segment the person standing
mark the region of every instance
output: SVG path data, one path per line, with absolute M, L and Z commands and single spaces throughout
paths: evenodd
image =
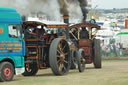
M 112 56 L 113 52 L 113 47 L 111 43 L 109 47 L 110 47 L 110 56 Z
M 120 44 L 118 42 L 116 45 L 117 56 L 120 56 Z
M 117 57 L 116 46 L 116 44 L 114 42 L 112 46 L 113 48 L 113 52 L 115 57 Z
M 101 44 L 101 52 L 102 56 L 105 56 L 105 46 L 103 41 Z

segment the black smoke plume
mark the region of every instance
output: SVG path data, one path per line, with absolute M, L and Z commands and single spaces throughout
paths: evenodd
M 83 19 L 85 20 L 87 15 L 87 11 L 86 7 L 87 5 L 87 1 L 85 0 L 0 0 L 0 6 L 3 7 L 7 7 L 16 8 L 22 16 L 23 15 L 27 15 L 31 13 L 31 12 L 35 12 L 36 13 L 41 12 L 49 16 L 51 18 L 49 19 L 56 20 L 61 20 L 61 15 L 70 15 L 70 17 L 75 18 L 82 19 L 82 15 L 84 16 Z
M 76 17 L 80 16 L 81 11 L 82 12 L 83 20 L 86 20 L 88 11 L 86 8 L 87 6 L 87 0 L 58 0 L 60 6 L 60 10 L 61 14 L 65 15 L 69 15 L 70 13 L 71 16 L 75 14 L 75 16 L 78 16 Z M 80 12 L 78 9 L 79 7 L 81 10 Z M 70 8 L 71 7 L 73 8 Z
M 83 15 L 83 20 L 86 20 L 88 11 L 86 8 L 87 6 L 87 1 L 85 0 L 79 0 L 77 1 L 81 4 L 80 5 Z
M 60 13 L 63 15 L 69 15 L 68 4 L 67 0 L 58 0 L 58 2 L 60 6 Z

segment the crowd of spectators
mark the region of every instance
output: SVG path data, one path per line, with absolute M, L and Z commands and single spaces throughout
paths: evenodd
M 103 57 L 123 57 L 127 55 L 127 53 L 128 49 L 123 49 L 120 43 L 114 43 L 106 45 L 105 45 L 103 41 L 101 44 L 101 53 Z

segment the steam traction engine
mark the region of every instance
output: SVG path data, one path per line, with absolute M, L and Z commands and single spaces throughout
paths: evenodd
M 70 47 L 71 46 L 72 61 L 71 62 L 71 69 L 75 69 L 76 67 L 75 63 L 78 63 L 78 66 L 79 72 L 83 72 L 85 68 L 85 64 L 89 64 L 93 63 L 95 68 L 100 68 L 102 67 L 101 64 L 100 44 L 100 40 L 96 39 L 95 39 L 97 31 L 100 29 L 100 26 L 96 25 L 95 23 L 93 24 L 89 22 L 85 22 L 77 24 L 76 24 L 69 27 L 70 31 L 69 32 L 72 45 L 71 43 Z M 83 35 L 84 37 L 81 36 Z
M 29 76 L 36 75 L 38 69 L 45 69 L 50 67 L 55 75 L 62 75 L 67 74 L 70 68 L 70 60 L 71 62 L 70 50 L 69 45 L 66 39 L 65 34 L 67 26 L 65 23 L 51 22 L 44 22 L 44 23 L 41 21 L 28 21 L 23 23 L 24 29 L 24 35 L 26 44 L 26 48 L 25 65 L 25 72 L 22 74 L 25 76 Z M 31 30 L 35 33 L 33 33 L 30 31 Z M 26 30 L 30 29 L 29 30 L 29 31 Z M 39 29 L 37 28 L 40 27 Z M 30 33 L 27 33 L 28 32 Z

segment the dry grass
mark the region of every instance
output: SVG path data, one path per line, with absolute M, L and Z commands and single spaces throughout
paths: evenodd
M 0 85 L 128 85 L 128 60 L 104 60 L 103 63 L 103 68 L 101 69 L 94 69 L 92 63 L 91 65 L 87 65 L 85 72 L 81 73 L 79 73 L 77 69 L 75 70 L 71 70 L 68 75 L 62 76 L 54 76 L 51 71 L 50 69 L 44 70 L 40 70 L 36 76 L 32 77 L 23 77 L 22 75 L 16 76 L 15 75 L 14 81 L 2 83 L 0 83 Z

